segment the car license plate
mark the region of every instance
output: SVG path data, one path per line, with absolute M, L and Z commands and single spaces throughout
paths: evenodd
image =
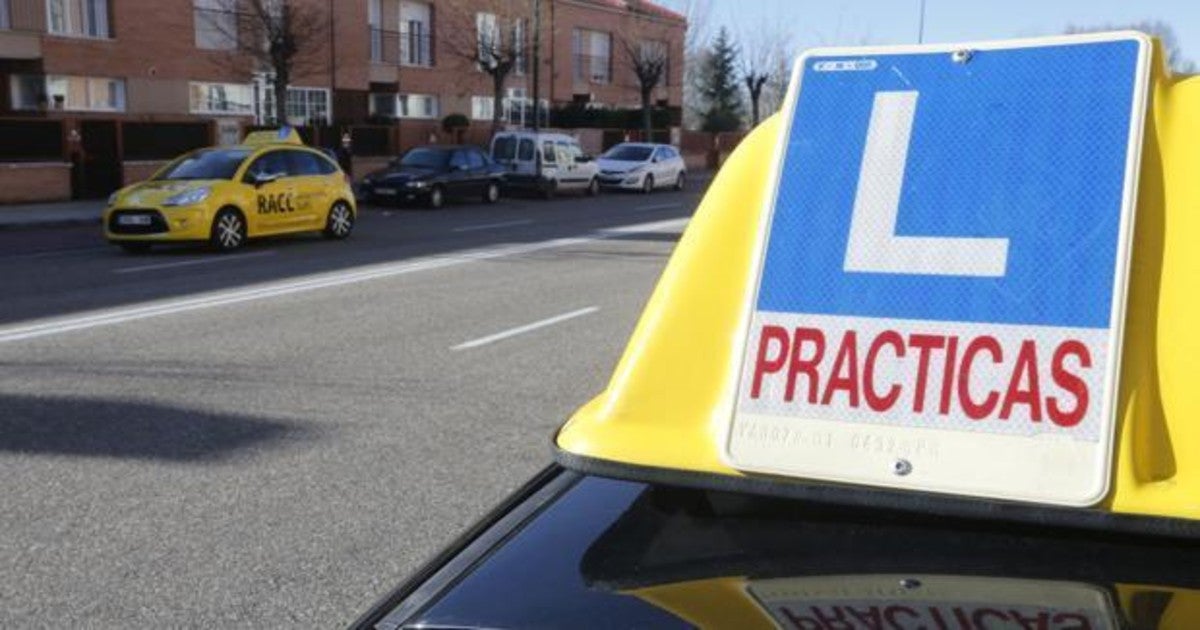
M 849 575 L 808 578 L 788 578 L 747 582 L 747 591 L 781 628 L 895 628 L 902 629 L 962 627 L 979 628 L 1002 628 L 1064 627 L 1102 629 L 1119 628 L 1113 604 L 1107 594 L 1098 587 L 1082 583 L 962 576 Z
M 1125 32 L 981 44 L 974 51 L 945 46 L 814 50 L 799 60 L 784 115 L 785 135 L 775 160 L 752 284 L 756 291 L 747 309 L 737 388 L 724 448 L 727 461 L 740 470 L 818 480 L 1077 507 L 1095 505 L 1108 494 L 1117 413 L 1118 381 L 1133 217 L 1148 81 L 1149 39 Z M 1068 214 L 1052 210 L 1064 197 L 1073 200 Z
M 393 188 L 379 187 L 381 188 L 376 188 L 374 192 L 378 195 L 393 196 L 397 194 L 397 189 Z
M 117 221 L 118 225 L 145 226 L 151 224 L 151 217 L 148 215 L 119 215 Z

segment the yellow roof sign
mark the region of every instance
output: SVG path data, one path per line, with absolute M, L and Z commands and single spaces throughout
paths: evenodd
M 271 144 L 283 144 L 304 145 L 303 141 L 298 132 L 293 127 L 285 126 L 275 130 L 264 130 L 251 132 L 247 135 L 242 144 L 249 146 L 253 146 Z
M 786 471 L 751 472 L 732 463 L 727 450 L 747 362 L 746 347 L 776 184 L 773 170 L 787 126 L 778 114 L 748 135 L 716 176 L 670 260 L 605 391 L 577 411 L 556 435 L 557 459 L 566 466 L 612 476 L 904 508 L 918 506 L 943 513 L 1130 530 L 1200 535 L 1200 388 L 1193 383 L 1200 372 L 1200 295 L 1193 286 L 1200 275 L 1200 220 L 1200 181 L 1194 174 L 1200 171 L 1200 77 L 1172 76 L 1164 67 L 1161 46 L 1154 42 L 1139 163 L 1134 159 L 1136 182 L 1125 310 L 1115 309 L 1120 361 L 1112 369 L 1112 426 L 1096 425 L 1091 436 L 1112 441 L 1103 495 L 1091 508 L 1057 507 L 1052 500 L 1020 499 L 997 510 L 996 493 L 944 490 L 943 486 L 888 490 L 864 489 L 867 484 Z M 852 445 L 853 431 L 832 436 L 847 462 L 884 454 L 899 461 L 915 445 L 869 439 Z M 1015 415 L 1041 404 L 1043 426 L 1053 424 L 1047 408 L 1069 409 L 1070 398 L 1060 393 L 1057 399 L 1021 396 L 1011 406 Z M 820 70 L 841 77 L 875 69 L 868 56 L 846 55 L 845 60 L 828 61 Z M 802 417 L 776 427 L 782 442 L 822 441 L 827 436 L 806 432 Z M 986 54 L 965 49 L 950 59 L 978 72 L 988 61 Z M 1026 464 L 1049 481 L 1058 471 L 1055 460 L 1030 457 Z M 814 390 L 819 398 L 850 400 L 847 388 L 829 394 L 807 384 L 796 389 L 798 399 Z M 1072 176 L 1071 185 L 1112 185 L 1108 182 Z M 1062 372 L 1046 368 L 1041 381 L 1049 387 Z M 962 377 L 952 395 L 959 396 L 975 382 Z M 1074 211 L 1071 200 L 1056 201 L 1063 217 Z M 1080 384 L 1064 377 L 1059 382 L 1078 395 Z M 833 362 L 839 345 L 832 339 L 827 350 Z M 1058 183 L 1067 176 L 1056 170 L 1046 176 Z M 940 402 L 931 384 L 928 408 Z M 894 358 L 896 344 L 884 344 L 886 356 Z M 1061 293 L 1083 290 L 1076 286 L 1057 286 Z M 905 106 L 926 106 L 913 95 Z M 1019 382 L 1038 377 L 1035 366 Z M 1073 370 L 1083 365 L 1070 357 L 1067 364 Z M 1089 74 L 1074 85 L 1097 81 Z M 890 391 L 882 380 L 877 395 Z

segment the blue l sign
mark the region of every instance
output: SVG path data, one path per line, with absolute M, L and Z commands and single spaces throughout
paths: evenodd
M 1141 34 L 1120 33 L 980 45 L 971 50 L 941 48 L 845 50 L 802 57 L 787 110 L 786 131 L 743 356 L 728 453 L 734 464 L 752 470 L 814 474 L 810 461 L 845 461 L 867 446 L 917 440 L 904 447 L 942 465 L 919 485 L 924 489 L 1079 504 L 1095 501 L 1104 488 L 1112 431 L 1129 240 L 1148 73 L 1149 43 Z M 1063 482 L 1057 487 L 995 459 L 1022 461 L 1030 457 L 1059 458 Z M 845 475 L 817 466 L 825 477 L 883 482 L 875 472 Z M 783 447 L 764 436 L 781 436 L 796 443 Z M 970 463 L 990 472 L 963 470 Z

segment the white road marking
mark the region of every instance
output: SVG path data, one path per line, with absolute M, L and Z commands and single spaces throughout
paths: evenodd
M 524 225 L 533 223 L 533 219 L 527 219 L 523 220 L 519 220 L 495 223 L 466 226 L 455 228 L 451 231 L 456 232 L 466 232 L 483 230 Z
M 686 217 L 595 231 L 587 236 L 561 238 L 523 245 L 482 248 L 457 254 L 426 257 L 404 262 L 387 263 L 311 276 L 307 279 L 275 282 L 247 288 L 215 292 L 195 297 L 174 299 L 144 305 L 96 311 L 89 314 L 42 320 L 0 327 L 0 343 L 19 341 L 174 314 L 271 298 L 326 288 L 336 287 L 423 271 L 450 267 L 480 261 L 520 255 L 543 250 L 583 244 L 630 233 L 661 231 L 686 226 Z
M 644 211 L 675 209 L 681 208 L 684 205 L 680 202 L 675 203 L 659 204 L 635 207 L 634 210 L 639 212 Z
M 266 250 L 264 251 L 231 255 L 214 255 L 204 258 L 166 263 L 160 263 L 120 268 L 113 270 L 114 273 L 128 273 L 198 265 L 240 260 L 276 254 L 276 250 Z
M 460 344 L 450 349 L 455 351 L 475 348 L 529 332 L 597 312 L 599 308 L 595 306 L 591 306 L 566 313 L 507 330 Z

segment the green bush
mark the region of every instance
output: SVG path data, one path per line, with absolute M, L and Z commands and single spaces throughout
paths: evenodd
M 441 125 L 444 132 L 451 133 L 469 127 L 470 121 L 466 115 L 459 113 L 452 113 L 442 118 Z

